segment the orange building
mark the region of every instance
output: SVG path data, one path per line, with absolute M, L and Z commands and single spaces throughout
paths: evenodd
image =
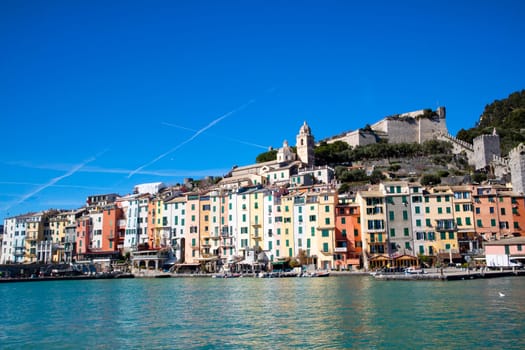
M 117 252 L 119 244 L 123 243 L 125 229 L 120 228 L 119 225 L 120 221 L 123 217 L 122 213 L 122 209 L 115 205 L 111 205 L 103 209 L 102 228 L 102 243 L 101 250 L 104 252 Z
M 513 218 L 512 222 L 513 236 L 525 236 L 525 197 L 522 195 L 515 195 L 511 198 L 512 208 L 512 212 Z
M 84 259 L 84 255 L 89 252 L 90 236 L 92 229 L 92 220 L 88 213 L 80 217 L 76 221 L 76 252 L 73 253 L 73 257 L 76 258 Z
M 339 197 L 335 213 L 335 263 L 336 267 L 340 267 L 345 269 L 356 268 L 360 268 L 360 259 L 362 252 L 361 229 L 359 204 L 355 202 L 355 198 Z

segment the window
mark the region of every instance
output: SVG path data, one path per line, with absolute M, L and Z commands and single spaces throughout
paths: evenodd
M 316 216 L 314 215 L 310 215 L 309 217 L 309 221 L 312 222 L 316 221 Z
M 506 211 L 505 208 L 501 208 L 500 211 L 501 211 L 501 215 L 506 215 Z
M 456 212 L 460 212 L 460 205 L 459 204 L 455 204 L 455 210 Z
M 343 229 L 342 232 L 342 237 L 346 237 L 347 235 L 346 229 Z
M 408 220 L 408 211 L 404 210 L 403 213 L 403 220 L 406 220 L 404 221 Z
M 489 210 L 490 214 L 494 214 L 495 210 L 494 212 L 494 207 L 489 207 Z
M 391 237 L 395 237 L 395 230 L 396 229 L 392 228 L 390 230 L 390 235 Z
M 477 221 L 477 226 L 479 227 L 483 227 L 482 222 L 481 218 L 480 220 L 479 218 Z
M 311 227 L 311 235 L 312 237 L 315 236 L 315 228 L 313 227 Z
M 491 226 L 494 227 L 496 226 L 496 220 L 495 219 L 491 219 Z
M 478 214 L 480 214 L 480 208 L 478 207 L 475 208 L 475 213 Z
M 359 234 L 358 229 L 354 229 L 354 236 L 358 236 Z
M 420 207 L 418 206 L 415 207 L 415 212 L 416 214 L 420 214 Z
M 454 232 L 449 232 L 449 239 L 453 240 L 454 238 Z
M 457 218 L 456 219 L 457 226 L 462 226 L 462 218 L 459 217 Z
M 442 214 L 443 212 L 441 207 L 438 207 L 438 214 Z
M 431 227 L 432 225 L 431 224 L 431 220 L 427 218 L 426 221 L 426 225 L 427 227 Z
M 322 237 L 329 237 L 329 230 L 325 229 L 323 229 L 322 232 Z
M 446 232 L 441 232 L 440 235 L 441 240 L 445 240 L 446 238 Z
M 346 224 L 346 222 L 345 217 L 342 217 L 341 220 L 341 224 L 344 224 L 342 225 Z
M 389 219 L 390 221 L 394 221 L 395 220 L 395 216 L 393 211 L 389 211 Z
M 411 249 L 410 244 L 410 242 L 405 242 L 405 248 L 409 250 Z
M 471 225 L 471 221 L 470 217 L 466 217 L 468 218 L 465 218 L 465 221 L 466 225 Z
M 404 228 L 404 236 L 409 236 L 409 228 Z
M 417 227 L 421 227 L 421 219 L 416 219 L 416 225 Z
M 325 212 L 330 212 L 330 206 L 326 205 L 325 208 Z
M 325 224 L 328 225 L 330 224 L 330 218 L 325 218 Z
M 430 212 L 430 207 L 425 207 L 425 213 L 429 214 Z
M 329 243 L 323 243 L 323 252 L 327 252 L 329 251 L 328 244 Z

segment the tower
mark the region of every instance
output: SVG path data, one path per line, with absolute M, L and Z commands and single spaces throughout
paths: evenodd
M 501 156 L 500 145 L 500 139 L 494 127 L 492 135 L 481 135 L 473 139 L 475 170 L 483 169 L 489 165 L 493 158 L 493 156 Z
M 307 166 L 314 166 L 315 161 L 314 152 L 314 138 L 311 133 L 311 129 L 305 121 L 301 127 L 298 134 L 296 138 L 296 144 L 298 159 Z
M 511 173 L 511 179 L 513 191 L 521 194 L 525 193 L 525 144 L 521 143 L 516 148 L 512 149 L 509 153 L 509 162 Z

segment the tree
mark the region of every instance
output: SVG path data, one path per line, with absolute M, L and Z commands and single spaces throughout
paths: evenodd
M 486 105 L 484 110 L 475 126 L 469 129 L 462 129 L 457 133 L 456 137 L 461 140 L 472 143 L 475 137 L 485 134 L 491 134 L 495 127 L 500 137 L 502 155 L 507 155 L 510 150 L 515 147 L 521 142 L 525 142 L 525 135 L 522 131 L 525 120 L 525 89 L 511 94 L 506 98 L 501 100 L 495 100 L 490 104 Z
M 424 175 L 423 175 L 420 181 L 421 185 L 425 186 L 430 185 L 436 185 L 441 183 L 441 179 L 438 175 L 434 174 L 426 174 Z
M 261 163 L 269 161 L 272 161 L 277 159 L 277 150 L 269 150 L 269 151 L 259 154 L 256 158 L 256 163 Z

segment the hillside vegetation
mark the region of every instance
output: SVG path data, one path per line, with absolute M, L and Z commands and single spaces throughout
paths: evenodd
M 473 139 L 478 136 L 484 134 L 491 134 L 494 127 L 500 136 L 502 156 L 506 156 L 511 149 L 515 147 L 520 143 L 525 141 L 525 90 L 521 91 L 512 93 L 506 98 L 501 100 L 497 100 L 486 106 L 479 120 L 473 128 L 467 129 L 462 129 L 457 133 L 457 138 L 467 142 L 472 143 Z

